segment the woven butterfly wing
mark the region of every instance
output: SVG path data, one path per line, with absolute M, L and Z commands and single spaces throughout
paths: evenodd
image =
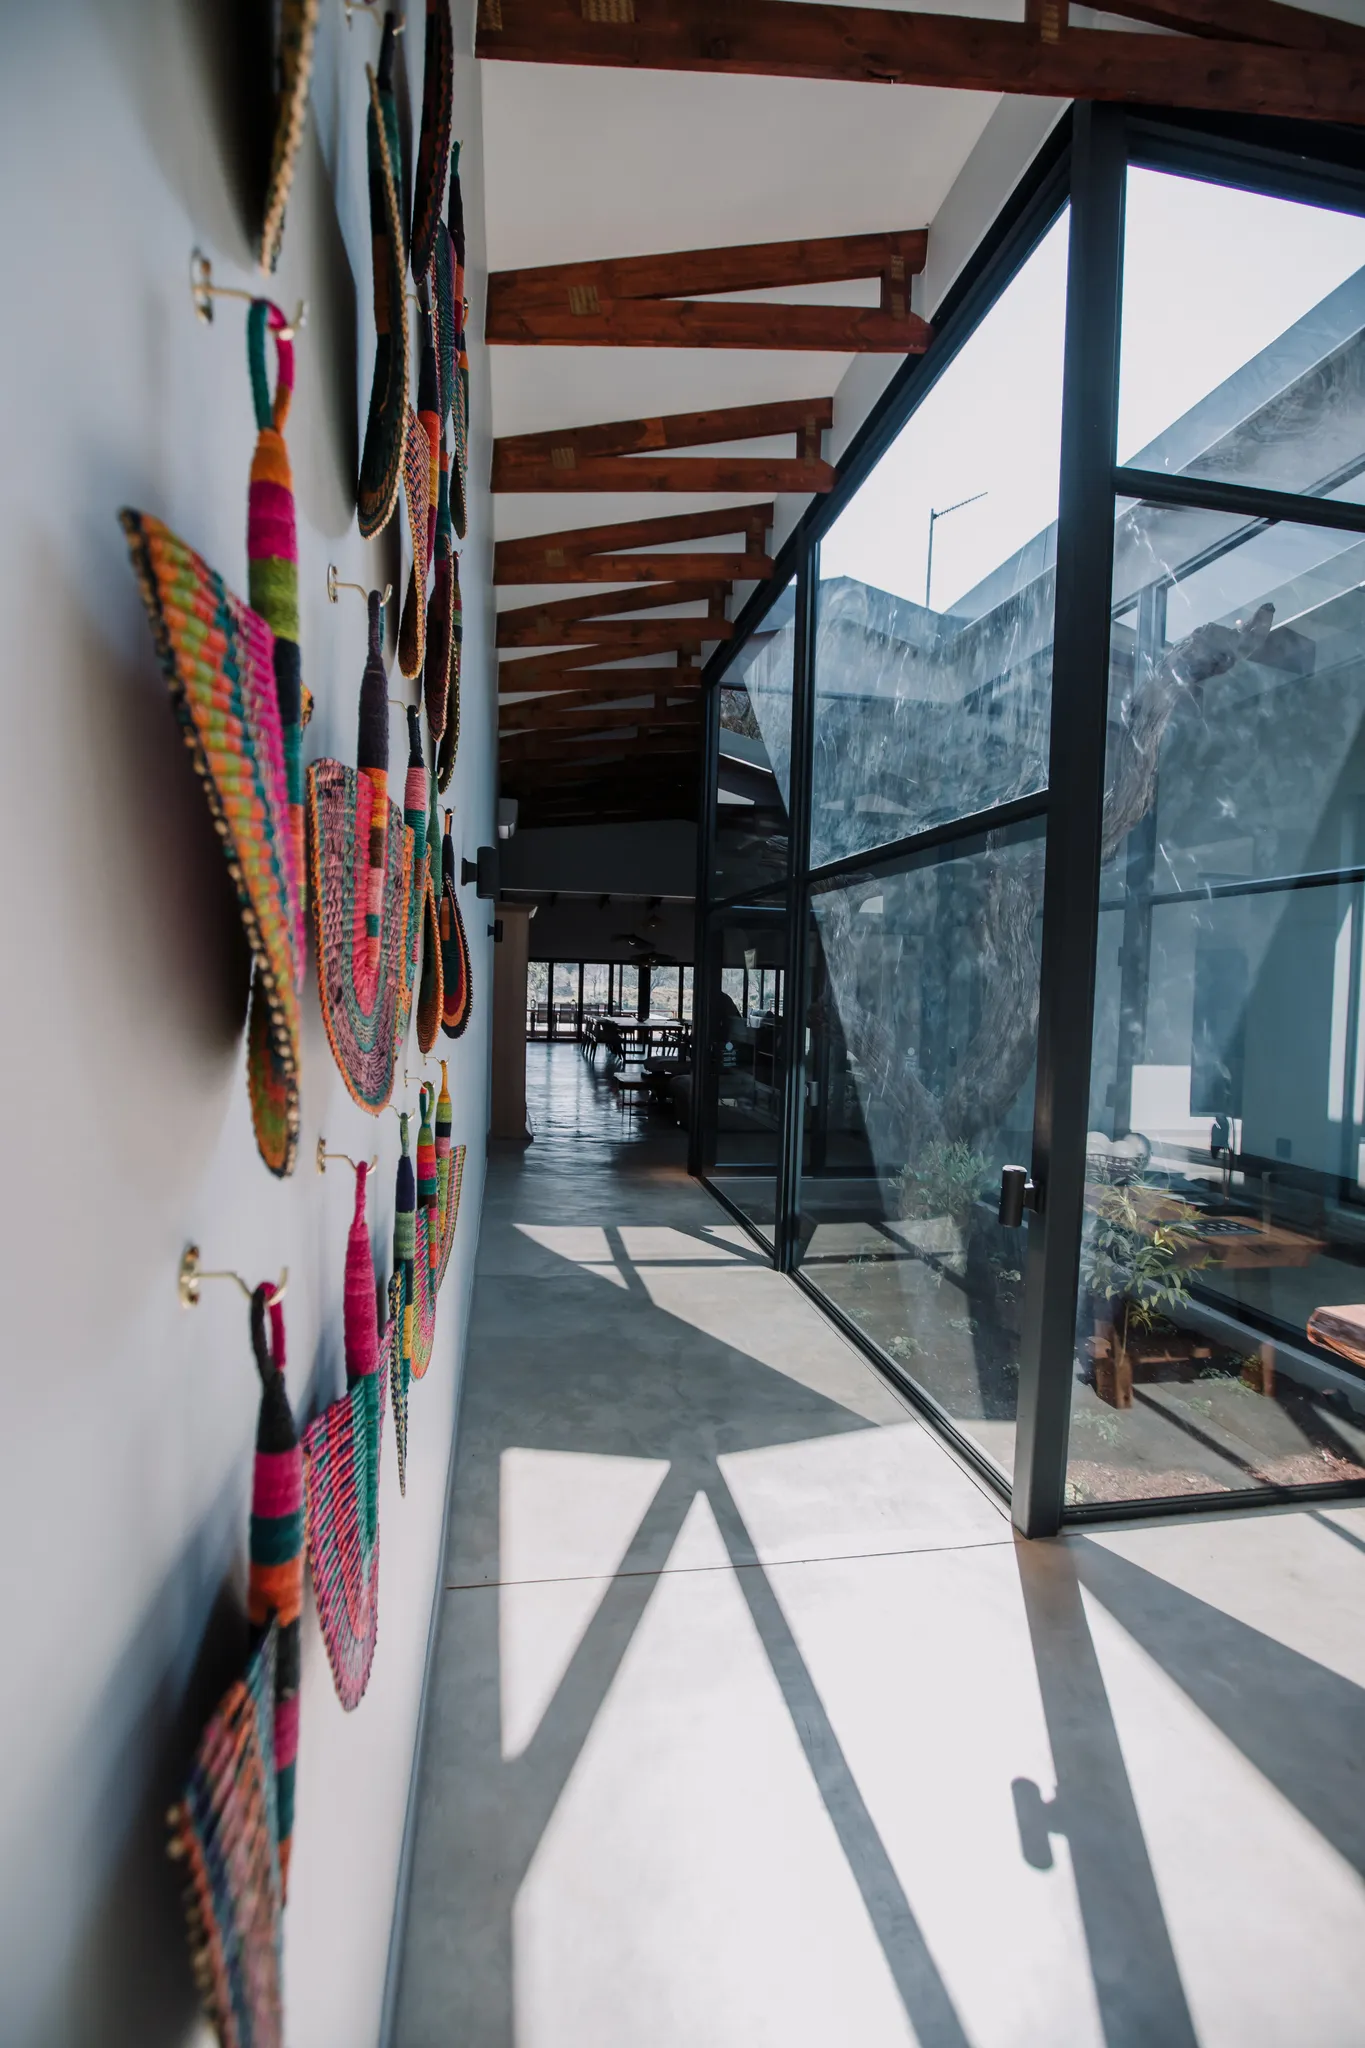
M 409 680 L 422 673 L 426 649 L 426 587 L 430 550 L 428 544 L 433 498 L 432 488 L 433 450 L 426 423 L 409 407 L 403 458 L 404 491 L 413 559 L 401 617 L 398 647 L 399 668 Z
M 251 1102 L 258 1147 L 270 1171 L 284 1177 L 294 1167 L 299 1127 L 299 991 L 304 955 L 301 879 L 296 870 L 285 757 L 274 669 L 273 637 L 265 620 L 227 589 L 220 576 L 161 521 L 126 507 L 120 515 L 172 701 L 227 858 L 253 960 L 254 983 L 248 1055 Z
M 388 1323 L 380 1340 L 374 1310 L 374 1271 L 364 1213 L 367 1171 L 363 1164 L 357 1172 L 356 1204 L 347 1248 L 345 1333 L 348 1389 L 316 1418 L 303 1435 L 307 1491 L 307 1550 L 321 1630 L 338 1697 L 348 1712 L 358 1705 L 367 1687 L 377 1639 L 379 1575 L 379 1483 L 381 1427 L 394 1356 L 396 1291 L 390 1286 Z
M 449 0 L 426 0 L 423 103 L 419 148 L 414 182 L 411 265 L 414 279 L 420 281 L 430 265 L 446 185 L 452 137 L 454 75 L 454 42 Z
M 442 885 L 440 903 L 440 927 L 443 981 L 442 1031 L 449 1037 L 459 1037 L 467 1027 L 472 1005 L 472 987 L 468 946 L 457 894 L 455 876 L 455 859 L 451 834 L 451 815 L 447 812 L 442 852 Z
M 427 927 L 427 837 L 429 780 L 423 753 L 419 712 L 411 705 L 406 712 L 409 738 L 409 756 L 404 792 L 403 820 L 410 842 L 411 874 L 406 909 L 403 977 L 399 1013 L 396 1026 L 396 1046 L 401 1046 L 406 1037 L 417 987 Z
M 328 1039 L 347 1088 L 360 1106 L 376 1114 L 390 1099 L 405 1003 L 408 900 L 412 869 L 412 839 L 401 812 L 388 798 L 387 686 L 381 654 L 382 608 L 377 593 L 370 593 L 370 644 L 361 690 L 357 768 L 327 758 L 309 767 L 307 779 L 310 874 L 320 1002 Z
M 447 1189 L 443 1196 L 441 1248 L 436 1268 L 436 1286 L 438 1290 L 444 1282 L 453 1246 L 458 1218 L 462 1179 L 467 1147 L 462 1144 L 453 1149 L 450 1160 Z
M 279 0 L 277 19 L 275 129 L 258 256 L 261 270 L 274 272 L 282 246 L 287 203 L 304 130 L 321 0 Z
M 281 1889 L 278 1850 L 274 1706 L 278 1633 L 272 1624 L 252 1649 L 244 1676 L 230 1687 L 203 1731 L 182 1796 L 170 1812 L 168 1849 L 182 1876 L 191 1961 L 203 2006 L 223 2048 L 283 2048 Z
M 403 179 L 400 134 L 393 88 L 395 21 L 386 14 L 378 73 L 367 70 L 370 104 L 366 125 L 372 248 L 374 265 L 373 299 L 376 334 L 376 356 L 357 493 L 358 524 L 362 537 L 370 538 L 382 530 L 394 513 L 402 472 L 408 420 L 408 314 L 404 278 L 406 260 L 400 197 Z
M 396 1175 L 393 1233 L 393 1265 L 390 1285 L 395 1298 L 394 1333 L 393 1407 L 400 1490 L 405 1496 L 409 1406 L 414 1317 L 414 1268 L 416 1256 L 416 1193 L 413 1166 L 409 1150 L 409 1115 L 400 1113 L 401 1146 Z

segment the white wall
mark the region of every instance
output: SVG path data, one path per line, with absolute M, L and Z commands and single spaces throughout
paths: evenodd
M 163 516 L 245 593 L 245 490 L 254 437 L 241 304 L 224 302 L 211 329 L 195 322 L 186 285 L 191 247 L 203 245 L 221 283 L 251 285 L 249 236 L 236 195 L 242 41 L 261 9 L 226 0 L 51 0 L 6 11 L 0 45 L 0 122 L 9 199 L 3 223 L 5 436 L 0 525 L 7 721 L 0 828 L 5 859 L 4 1158 L 4 1646 L 0 1669 L 0 2041 L 149 2048 L 201 2039 L 163 1821 L 205 1716 L 240 1657 L 251 1453 L 258 1395 L 242 1298 L 213 1286 L 193 1314 L 179 1308 L 174 1277 L 184 1242 L 256 1279 L 289 1265 L 289 1387 L 301 1422 L 339 1388 L 342 1274 L 351 1176 L 311 1170 L 315 1139 L 382 1159 L 371 1216 L 378 1268 L 386 1270 L 397 1125 L 357 1111 L 336 1074 L 308 984 L 300 1167 L 277 1184 L 255 1155 L 243 1077 L 244 955 L 221 857 L 171 713 L 115 513 L 126 502 Z M 311 1605 L 305 1616 L 297 1824 L 285 1954 L 290 2048 L 370 2048 L 376 2042 L 482 1187 L 487 1100 L 490 947 L 472 889 L 464 895 L 475 975 L 473 1024 L 453 1053 L 454 1138 L 469 1145 L 460 1229 L 429 1378 L 413 1391 L 408 1495 L 400 1500 L 390 1431 L 384 1449 L 379 1643 L 369 1695 L 351 1717 L 337 1705 Z M 353 478 L 372 360 L 363 65 L 377 56 L 378 28 L 324 0 L 314 95 L 274 297 L 310 299 L 289 434 L 298 497 L 304 675 L 318 702 L 305 753 L 352 757 L 365 625 L 360 598 L 326 604 L 326 562 L 359 581 L 400 576 L 393 535 L 367 551 L 354 531 Z M 472 529 L 464 557 L 465 679 L 455 810 L 464 852 L 491 836 L 493 758 L 487 376 L 475 347 Z M 482 148 L 470 5 L 460 0 L 456 131 L 464 138 L 474 334 L 483 322 Z M 413 111 L 420 107 L 423 9 L 412 7 L 403 50 Z M 394 767 L 406 758 L 395 713 Z

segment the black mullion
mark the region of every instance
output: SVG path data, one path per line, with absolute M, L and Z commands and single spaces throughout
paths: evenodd
M 701 814 L 699 820 L 694 935 L 691 1105 L 688 1139 L 688 1172 L 697 1178 L 704 1172 L 703 1123 L 704 1116 L 705 1050 L 708 1041 L 710 1009 L 706 946 L 708 903 L 715 860 L 720 701 L 719 686 L 707 688 L 704 707 L 701 777 Z
M 806 871 L 811 891 L 818 891 L 849 876 L 882 871 L 899 861 L 953 842 L 977 839 L 1045 814 L 1050 804 L 1046 789 L 912 834 L 897 840 L 846 855 Z
M 1288 523 L 1352 532 L 1365 532 L 1365 505 L 1237 484 L 1180 473 L 1156 472 L 1121 466 L 1113 470 L 1112 487 L 1117 496 L 1162 506 L 1226 513 L 1268 523 Z
M 1090 1085 L 1097 917 L 1100 879 L 1113 550 L 1113 471 L 1117 424 L 1121 269 L 1126 163 L 1124 117 L 1119 108 L 1079 102 L 1074 111 L 1050 747 L 1048 834 L 1045 867 L 1033 1167 L 1041 1209 L 1030 1221 L 1013 1492 L 1013 1520 L 1025 1536 L 1053 1535 L 1061 1524 L 1068 1448 Z
M 784 1079 L 775 1222 L 775 1263 L 779 1271 L 790 1272 L 795 1264 L 798 1244 L 804 1101 L 804 1005 L 807 884 L 813 750 L 813 684 L 817 551 L 809 544 L 803 548 L 796 589 L 788 824 L 787 942 L 783 1020 Z

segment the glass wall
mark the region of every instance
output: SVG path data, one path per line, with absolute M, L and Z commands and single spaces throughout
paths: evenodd
M 708 934 L 706 1031 L 696 1050 L 702 1090 L 703 1167 L 715 1187 L 772 1243 L 775 1227 L 785 1075 L 785 962 L 787 950 L 787 913 L 784 899 L 772 898 L 733 908 L 717 919 Z
M 999 240 L 966 275 L 926 356 L 887 397 L 897 425 L 872 469 L 811 510 L 789 547 L 779 601 L 712 673 L 717 764 L 696 1066 L 702 1111 L 694 1161 L 788 1269 L 1004 1490 L 1028 1534 L 1116 1509 L 1365 1490 L 1365 176 L 1353 203 L 1334 164 L 1329 206 L 1306 197 L 1305 160 L 1161 128 L 1116 108 L 1084 108 Z M 1089 177 L 1086 209 L 1068 206 L 1073 181 Z
M 1304 523 L 1121 498 L 1116 506 L 1109 710 L 1091 1101 L 1068 1493 L 1074 1503 L 1200 1495 L 1365 1479 L 1365 1043 L 1361 1039 L 1365 865 L 1365 534 L 1310 524 L 1313 498 L 1360 499 L 1365 460 L 1365 219 L 1135 168 L 1128 177 L 1120 450 L 1159 425 L 1132 460 L 1141 469 L 1304 493 Z M 1200 254 L 1216 280 L 1177 350 L 1157 346 L 1150 309 Z M 1286 283 L 1237 319 L 1208 257 L 1217 236 L 1230 259 L 1250 244 Z
M 785 881 L 788 865 L 795 596 L 794 579 L 780 592 L 757 629 L 747 637 L 730 662 L 719 685 L 719 735 L 715 794 L 716 823 L 711 870 L 711 894 L 724 899 Z
M 799 1223 L 801 1272 L 890 1359 L 894 1360 L 1005 1473 L 1012 1469 L 1023 1289 L 1024 1232 L 996 1221 L 1001 1167 L 1028 1154 L 1032 1127 L 1044 841 L 1041 822 L 935 850 L 812 889 L 805 1028 L 806 1100 Z
M 1067 217 L 1055 221 L 820 544 L 810 861 L 813 868 L 1041 791 L 1047 784 L 1055 546 L 1066 286 Z

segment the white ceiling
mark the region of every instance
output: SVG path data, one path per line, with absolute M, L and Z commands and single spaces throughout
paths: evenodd
M 929 225 L 998 104 L 998 95 L 790 80 L 620 71 L 489 62 L 482 66 L 487 242 L 490 269 Z M 834 394 L 852 358 L 801 352 L 513 347 L 489 348 L 495 433 L 502 435 L 711 407 Z M 500 495 L 495 502 L 495 532 L 502 538 L 744 502 L 721 495 Z M 866 282 L 841 288 L 749 295 L 876 303 L 876 284 Z M 951 11 L 967 14 L 1019 14 L 1013 0 L 961 0 Z M 535 589 L 499 590 L 501 608 L 569 592 Z M 736 453 L 794 453 L 791 436 L 777 442 L 740 444 Z

